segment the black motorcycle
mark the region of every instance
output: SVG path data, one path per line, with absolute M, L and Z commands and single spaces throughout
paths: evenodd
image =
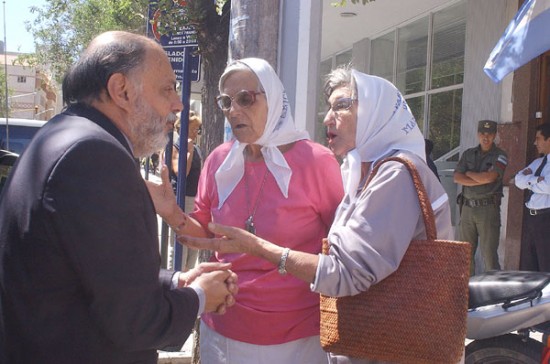
M 491 271 L 471 278 L 470 287 L 469 308 L 467 326 L 467 338 L 473 340 L 466 347 L 465 364 L 487 364 L 491 363 L 522 364 L 550 364 L 550 344 L 548 340 L 550 331 L 550 273 L 519 271 Z M 534 339 L 529 335 L 534 332 L 542 333 L 542 342 Z

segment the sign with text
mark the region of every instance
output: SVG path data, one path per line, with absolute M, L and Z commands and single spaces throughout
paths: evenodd
M 148 36 L 155 39 L 164 49 L 171 63 L 176 75 L 178 81 L 183 81 L 183 62 L 185 58 L 185 52 L 192 52 L 190 57 L 186 58 L 190 61 L 190 80 L 195 82 L 200 80 L 200 55 L 196 54 L 198 44 L 196 35 L 196 31 L 193 26 L 187 25 L 178 26 L 177 30 L 165 32 L 169 27 L 162 23 L 165 10 L 158 9 L 158 1 L 150 0 L 149 7 Z M 180 1 L 172 5 L 179 8 L 175 10 L 181 14 L 177 15 L 186 18 L 186 1 Z
M 178 48 L 173 47 L 164 49 L 169 59 L 178 81 L 183 81 L 183 63 L 185 56 L 185 52 L 191 52 L 191 56 L 187 58 L 190 63 L 190 81 L 198 82 L 200 80 L 201 60 L 200 55 L 196 54 L 197 47 L 180 47 Z

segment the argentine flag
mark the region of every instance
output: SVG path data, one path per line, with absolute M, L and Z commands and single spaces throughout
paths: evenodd
M 491 53 L 484 67 L 484 72 L 496 83 L 500 82 L 506 75 L 548 50 L 550 49 L 550 0 L 527 0 L 521 7 L 515 17 L 508 26 L 504 33 Z

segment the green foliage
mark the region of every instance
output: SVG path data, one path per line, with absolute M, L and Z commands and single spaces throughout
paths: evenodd
M 180 6 L 173 0 L 158 0 L 156 5 L 153 6 L 157 9 L 161 9 L 163 11 L 155 11 L 155 20 L 157 23 L 157 30 L 161 35 L 170 34 L 175 29 L 185 26 L 192 26 L 197 27 L 204 21 L 206 9 L 201 3 L 199 7 L 195 5 L 203 1 L 186 2 L 184 7 Z
M 20 56 L 19 63 L 34 66 L 47 64 L 55 79 L 60 81 L 66 71 L 75 61 L 83 50 L 96 35 L 109 30 L 124 30 L 142 34 L 146 34 L 149 0 L 46 0 L 46 4 L 41 7 L 31 5 L 30 10 L 35 16 L 35 21 L 26 23 L 27 29 L 34 35 L 36 50 L 35 54 Z M 163 35 L 182 25 L 204 26 L 204 22 L 210 17 L 212 11 L 219 19 L 223 7 L 228 0 L 209 1 L 205 0 L 186 0 L 186 17 L 181 16 L 180 8 L 173 6 L 175 0 L 158 0 L 158 8 L 169 9 L 162 16 L 161 22 L 163 26 L 160 30 Z
M 48 65 L 54 77 L 59 81 L 65 72 L 75 61 L 88 43 L 99 33 L 109 30 L 125 30 L 145 34 L 148 4 L 148 0 L 47 0 L 45 5 L 41 7 L 33 6 L 29 9 L 35 16 L 35 21 L 26 23 L 27 29 L 33 33 L 35 40 L 36 54 L 24 56 L 24 61 L 31 65 Z
M 6 84 L 5 86 L 6 79 L 3 64 L 0 68 L 0 117 L 6 117 Z M 8 96 L 12 95 L 12 91 L 8 89 Z M 8 114 L 9 112 L 9 107 L 8 109 Z
M 33 66 L 44 65 L 51 71 L 53 77 L 60 83 L 66 72 L 93 38 L 104 31 L 113 30 L 124 30 L 146 35 L 149 0 L 46 0 L 46 4 L 41 7 L 33 6 L 30 11 L 36 16 L 34 22 L 25 24 L 35 38 L 36 54 L 22 56 L 18 62 Z M 203 119 L 208 121 L 204 126 L 203 142 L 207 153 L 223 141 L 223 114 L 215 104 L 215 97 L 217 93 L 217 83 L 227 61 L 230 0 L 175 0 L 181 3 L 185 3 L 186 16 L 182 16 L 180 9 L 173 6 L 174 0 L 158 0 L 158 8 L 167 9 L 160 21 L 162 27 L 160 31 L 165 34 L 183 25 L 193 25 L 197 32 L 197 37 L 204 72 L 202 98 L 203 110 Z
M 192 26 L 199 27 L 203 26 L 208 17 L 208 13 L 215 12 L 218 16 L 222 16 L 224 5 L 229 2 L 226 0 L 217 0 L 213 1 L 207 0 L 157 0 L 156 8 L 163 10 L 159 18 L 161 27 L 158 31 L 162 34 L 167 34 L 172 31 L 175 27 L 191 25 Z M 173 6 L 180 2 L 186 3 L 184 7 L 178 6 Z
M 344 6 L 347 4 L 347 0 L 340 0 L 331 3 L 331 6 L 338 7 Z M 356 4 L 361 3 L 364 5 L 370 2 L 374 2 L 376 0 L 350 0 L 352 4 Z

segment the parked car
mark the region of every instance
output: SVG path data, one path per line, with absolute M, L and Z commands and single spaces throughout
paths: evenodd
M 19 155 L 5 150 L 0 149 L 0 199 L 1 197 L 1 193 L 10 171 L 16 160 Z
M 46 123 L 46 121 L 40 120 L 9 118 L 6 123 L 6 118 L 0 118 L 0 149 L 10 151 L 14 153 L 21 154 L 37 131 Z
M 20 154 L 22 153 L 38 130 L 39 130 L 47 121 L 23 119 L 9 118 L 7 122 L 5 118 L 0 118 L 0 194 L 12 167 Z

